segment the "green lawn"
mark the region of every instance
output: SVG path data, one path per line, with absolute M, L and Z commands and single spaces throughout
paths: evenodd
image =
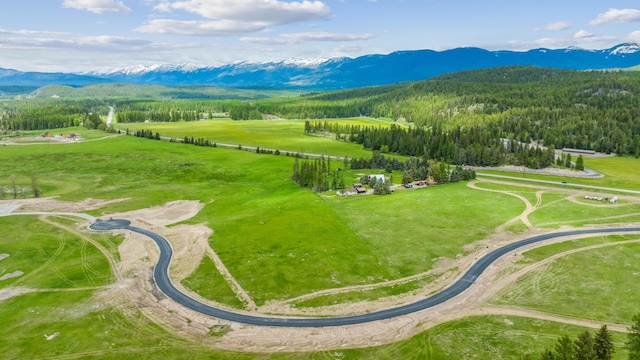
M 640 242 L 639 243 L 622 244 L 574 253 L 558 259 L 549 264 L 522 277 L 514 285 L 501 291 L 495 299 L 495 303 L 521 306 L 547 312 L 574 317 L 619 323 L 629 323 L 632 316 L 638 312 L 637 300 L 640 296 L 640 288 L 629 285 L 638 283 L 640 276 Z M 558 252 L 565 246 L 553 245 L 553 253 Z M 537 251 L 549 251 L 547 250 L 533 250 L 534 255 Z

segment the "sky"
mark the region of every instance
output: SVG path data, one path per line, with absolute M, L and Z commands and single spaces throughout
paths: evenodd
M 387 54 L 395 51 L 425 49 L 442 50 L 468 46 L 496 50 L 523 51 L 536 48 L 562 48 L 574 46 L 589 49 L 604 49 L 626 42 L 640 42 L 640 1 L 634 0 L 321 0 L 4 0 L 0 6 L 0 67 L 24 71 L 63 72 L 78 72 L 143 65 L 166 64 L 188 64 L 200 66 L 216 66 L 243 61 L 254 62 L 280 61 L 291 58 L 311 59 L 341 57 L 356 57 L 369 54 Z

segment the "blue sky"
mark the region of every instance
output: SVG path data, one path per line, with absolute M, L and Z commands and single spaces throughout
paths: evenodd
M 356 57 L 367 54 L 385 54 L 399 50 L 429 49 L 442 50 L 465 46 L 472 46 L 495 50 L 527 50 L 540 47 L 555 48 L 574 46 L 590 49 L 605 49 L 624 42 L 640 42 L 640 3 L 636 0 L 483 0 L 186 0 L 13 0 L 5 1 L 0 12 L 0 67 L 28 71 L 87 71 L 98 68 L 114 68 L 142 65 L 186 63 L 196 65 L 219 65 L 241 61 L 257 62 L 298 58 Z

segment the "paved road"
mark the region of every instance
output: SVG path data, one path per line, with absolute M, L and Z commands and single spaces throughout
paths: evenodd
M 472 285 L 478 277 L 494 262 L 502 256 L 514 250 L 527 245 L 551 239 L 576 235 L 602 235 L 614 233 L 640 233 L 640 227 L 578 230 L 552 233 L 528 238 L 506 245 L 491 252 L 480 259 L 468 269 L 466 273 L 449 287 L 438 293 L 422 300 L 409 304 L 385 310 L 360 315 L 326 318 L 308 318 L 278 317 L 262 315 L 253 315 L 225 310 L 201 303 L 178 290 L 172 283 L 169 273 L 169 267 L 173 253 L 171 245 L 164 237 L 149 231 L 131 226 L 127 220 L 97 220 L 90 228 L 98 230 L 124 229 L 139 233 L 152 239 L 157 245 L 160 251 L 159 259 L 154 269 L 154 280 L 157 286 L 167 297 L 192 310 L 218 318 L 241 323 L 265 326 L 290 327 L 326 327 L 358 324 L 387 319 L 416 312 L 430 308 L 451 299 L 460 294 Z

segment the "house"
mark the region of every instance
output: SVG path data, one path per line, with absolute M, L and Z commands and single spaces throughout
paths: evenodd
M 385 182 L 385 176 L 382 174 L 377 174 L 373 175 L 368 175 L 370 176 L 368 178 L 370 183 L 374 178 L 376 179 L 376 183 L 380 183 L 384 184 Z
M 364 194 L 368 191 L 364 188 L 360 187 L 356 188 L 355 189 L 358 194 Z
M 362 184 L 360 183 L 354 183 L 353 186 L 354 189 L 357 189 L 362 187 Z

